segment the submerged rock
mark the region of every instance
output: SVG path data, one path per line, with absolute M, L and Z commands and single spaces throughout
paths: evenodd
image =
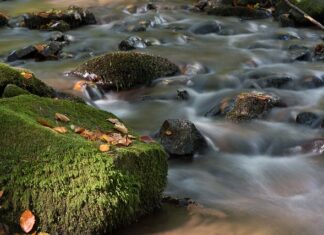
M 314 155 L 323 154 L 324 152 L 324 140 L 323 138 L 319 138 L 319 139 L 310 140 L 305 143 L 292 147 L 286 150 L 285 153 L 290 155 L 301 154 L 316 154 Z
M 147 47 L 148 46 L 145 40 L 137 36 L 131 36 L 126 39 L 122 41 L 121 42 L 118 47 L 119 47 L 119 50 L 123 51 L 127 51 L 137 49 L 143 49 Z
M 194 124 L 187 120 L 177 119 L 169 119 L 164 122 L 159 132 L 159 136 L 160 142 L 168 153 L 169 153 L 171 157 L 186 157 L 191 156 L 198 151 L 204 149 L 207 145 L 205 138 L 202 135 L 197 129 Z
M 318 115 L 314 113 L 310 112 L 301 112 L 303 113 L 299 113 L 296 118 L 296 123 L 299 124 L 307 126 L 314 128 L 318 128 L 319 127 L 324 128 L 324 119 L 322 118 Z
M 8 25 L 8 17 L 2 13 L 0 11 L 0 27 Z
M 85 25 L 96 24 L 96 20 L 94 14 L 86 10 L 76 6 L 72 6 L 65 10 L 58 10 L 54 9 L 46 12 L 30 13 L 24 15 L 24 26 L 30 29 L 50 30 L 50 31 L 54 30 L 65 31 Z
M 205 22 L 197 25 L 195 25 L 192 27 L 191 27 L 190 31 L 195 34 L 206 35 L 206 34 L 219 33 L 221 29 L 221 26 L 217 23 L 213 21 L 209 22 Z
M 161 146 L 155 143 L 148 144 L 134 140 L 132 145 L 124 148 L 111 146 L 112 151 L 104 152 L 99 151 L 99 143 L 84 138 L 70 129 L 71 124 L 92 131 L 114 132 L 113 125 L 106 120 L 116 116 L 87 105 L 68 101 L 37 97 L 32 95 L 21 95 L 12 98 L 0 99 L 0 123 L 1 133 L 0 144 L 1 148 L 0 155 L 1 160 L 0 169 L 0 184 L 4 193 L 1 199 L 0 216 L 0 221 L 8 225 L 11 233 L 21 232 L 19 228 L 19 217 L 23 211 L 29 209 L 37 218 L 35 228 L 40 231 L 45 231 L 51 234 L 110 234 L 113 229 L 125 226 L 155 209 L 160 203 L 161 195 L 166 184 L 167 166 L 166 155 Z M 55 113 L 60 113 L 66 115 L 70 121 L 66 123 L 55 120 Z M 50 126 L 58 126 L 65 127 L 67 132 L 63 135 L 52 130 Z
M 180 73 L 178 66 L 166 59 L 161 57 L 135 52 L 117 52 L 113 53 L 109 53 L 90 60 L 78 67 L 73 73 L 76 75 L 95 82 L 99 85 L 106 89 L 120 90 L 124 90 L 132 88 L 138 85 L 148 85 L 155 79 L 162 77 L 172 76 Z

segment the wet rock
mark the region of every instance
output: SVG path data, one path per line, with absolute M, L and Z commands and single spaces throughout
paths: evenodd
M 324 152 L 324 139 L 322 138 L 318 138 L 320 139 L 316 139 L 308 141 L 305 143 L 292 147 L 285 151 L 285 153 L 292 155 L 299 154 L 316 154 L 314 155 L 323 154 Z
M 2 13 L 0 11 L 0 27 L 8 25 L 8 17 Z
M 63 45 L 61 42 L 51 41 L 50 42 L 33 45 L 20 49 L 14 51 L 10 53 L 7 59 L 8 62 L 12 62 L 17 60 L 34 59 L 37 61 L 52 60 L 56 60 L 58 59 L 62 49 L 63 49 Z
M 289 52 L 289 57 L 290 61 L 312 61 L 312 52 L 309 48 L 302 46 L 297 45 L 293 45 L 288 48 Z
M 55 32 L 50 36 L 51 37 L 47 40 L 50 41 L 60 42 L 67 45 L 68 44 L 71 42 L 71 36 L 66 35 L 61 32 L 57 31 L 59 32 Z
M 72 6 L 65 10 L 58 10 L 54 9 L 46 12 L 30 13 L 24 15 L 24 26 L 30 29 L 53 30 L 65 31 L 85 25 L 96 24 L 96 20 L 93 13 L 76 6 Z
M 81 65 L 72 73 L 84 79 L 93 81 L 104 88 L 110 90 L 126 90 L 134 87 L 138 85 L 148 85 L 156 78 L 172 76 L 180 73 L 178 66 L 164 58 L 136 52 L 118 52 L 114 53 L 109 53 L 99 57 L 92 59 Z
M 198 151 L 204 149 L 207 145 L 206 141 L 202 135 L 197 129 L 194 124 L 187 120 L 179 119 L 169 119 L 164 122 L 159 132 L 159 138 L 161 143 L 164 147 L 167 152 L 170 156 L 179 157 L 186 157 L 191 156 Z
M 301 125 L 308 126 L 313 128 L 317 128 L 319 127 L 324 128 L 324 119 L 322 118 L 318 115 L 314 113 L 310 112 L 301 112 L 303 113 L 299 113 L 296 118 L 296 123 Z
M 227 120 L 236 121 L 234 122 L 249 120 L 257 118 L 262 116 L 275 107 L 281 107 L 286 106 L 282 102 L 280 98 L 274 95 L 267 93 L 253 91 L 251 92 L 245 92 L 238 94 L 235 98 L 234 104 L 228 107 L 223 108 L 226 112 L 225 117 Z
M 220 25 L 217 23 L 213 21 L 211 22 L 206 22 L 193 26 L 190 30 L 192 33 L 197 34 L 203 35 L 215 33 L 219 33 L 221 29 Z
M 147 47 L 148 46 L 145 41 L 145 40 L 137 36 L 131 36 L 121 42 L 118 47 L 119 47 L 119 50 L 123 51 L 127 51 L 135 49 L 142 49 Z
M 252 83 L 253 84 L 249 86 L 249 88 L 259 88 L 257 87 L 266 88 L 270 88 L 268 87 L 277 88 L 283 88 L 287 89 L 288 88 L 292 88 L 294 78 L 288 75 L 282 75 L 278 74 L 280 75 L 270 75 L 263 78 L 260 78 L 253 82 L 257 85 L 256 86 Z
M 246 7 L 236 6 L 237 7 L 231 6 L 223 5 L 221 6 L 212 8 L 208 10 L 207 9 L 207 14 L 211 15 L 220 16 L 228 16 L 239 17 L 243 19 L 263 19 L 271 17 L 271 15 L 269 11 L 258 9 L 254 9 Z
M 301 39 L 297 34 L 289 33 L 279 33 L 275 35 L 275 39 L 286 41 L 290 40 L 294 40 L 298 39 L 297 40 Z
M 316 76 L 310 75 L 312 76 L 304 76 L 299 83 L 299 86 L 302 88 L 312 89 L 322 87 L 324 86 L 324 80 L 323 76 L 322 78 Z
M 189 100 L 190 96 L 189 98 L 189 94 L 187 90 L 179 90 L 181 89 L 177 90 L 177 99 L 182 100 Z
M 314 58 L 318 61 L 324 61 L 324 44 L 322 43 L 323 44 L 319 44 L 315 46 L 314 51 Z
M 195 62 L 191 64 L 186 64 L 180 67 L 181 68 L 181 72 L 186 75 L 192 76 L 193 75 L 201 74 L 205 74 L 209 72 L 208 68 L 206 67 L 202 64 L 198 62 Z

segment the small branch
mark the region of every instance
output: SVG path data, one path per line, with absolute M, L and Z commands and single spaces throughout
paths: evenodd
M 322 30 L 324 30 L 324 26 L 319 22 L 317 21 L 302 10 L 296 6 L 292 4 L 289 0 L 284 0 L 285 3 L 290 7 L 295 10 L 299 13 L 303 15 L 303 17 L 320 28 Z

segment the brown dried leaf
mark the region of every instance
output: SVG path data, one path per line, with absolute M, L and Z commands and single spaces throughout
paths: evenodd
M 103 144 L 99 146 L 99 150 L 102 152 L 108 152 L 110 150 L 110 146 L 107 144 Z
M 121 123 L 117 123 L 116 125 L 115 123 L 114 129 L 118 130 L 119 131 L 124 134 L 127 134 L 128 133 L 128 129 L 124 126 L 125 125 Z
M 33 74 L 28 72 L 24 72 L 26 71 L 22 72 L 21 71 L 21 75 L 27 80 L 31 79 L 33 76 Z
M 75 133 L 79 134 L 83 133 L 86 129 L 81 127 L 75 127 L 74 130 Z
M 117 119 L 111 118 L 106 119 L 113 124 L 120 124 L 120 121 Z
M 53 128 L 53 125 L 52 125 L 46 120 L 42 118 L 38 118 L 37 121 L 37 122 L 43 126 L 51 128 Z
M 59 121 L 65 122 L 69 122 L 70 120 L 66 115 L 58 113 L 55 113 L 55 119 Z
M 124 137 L 123 138 L 118 140 L 118 145 L 126 146 L 126 147 L 130 145 L 131 143 L 132 145 L 132 141 L 128 138 L 126 137 L 128 136 Z
M 33 214 L 30 210 L 27 210 L 23 212 L 20 218 L 20 226 L 25 233 L 29 233 L 33 228 L 35 224 L 36 220 L 34 215 Z
M 80 133 L 81 136 L 89 140 L 95 140 L 95 136 L 94 132 L 88 131 L 90 130 L 85 129 L 84 131 Z
M 140 137 L 140 141 L 141 141 L 145 143 L 155 143 L 155 140 L 153 139 L 149 136 L 142 136 Z
M 61 134 L 63 134 L 67 133 L 68 130 L 64 127 L 57 127 L 53 128 L 53 130 Z

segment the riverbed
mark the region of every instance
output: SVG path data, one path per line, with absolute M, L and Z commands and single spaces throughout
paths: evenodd
M 314 76 L 324 80 L 324 62 L 292 61 L 288 48 L 293 45 L 312 47 L 323 40 L 324 34 L 320 31 L 307 28 L 282 28 L 272 18 L 260 20 L 243 20 L 233 17 L 220 17 L 210 16 L 188 10 L 188 1 L 157 1 L 158 11 L 139 10 L 135 15 L 125 10 L 129 3 L 144 7 L 145 1 L 78 0 L 72 4 L 88 7 L 96 16 L 98 24 L 83 27 L 67 32 L 73 43 L 64 48 L 64 52 L 71 57 L 55 61 L 36 62 L 31 60 L 13 64 L 32 70 L 42 81 L 59 90 L 89 98 L 86 94 L 82 94 L 72 89 L 77 80 L 66 76 L 67 72 L 94 56 L 118 50 L 118 45 L 123 39 L 134 35 L 153 40 L 158 44 L 138 51 L 165 57 L 186 69 L 186 74 L 178 76 L 158 79 L 149 87 L 141 87 L 129 91 L 105 93 L 100 99 L 91 100 L 90 104 L 115 114 L 143 135 L 150 135 L 158 131 L 164 120 L 171 118 L 183 118 L 192 121 L 208 140 L 208 150 L 188 160 L 169 160 L 168 184 L 164 194 L 181 197 L 189 197 L 203 205 L 204 209 L 189 211 L 183 208 L 165 207 L 128 228 L 117 233 L 126 234 L 172 234 L 273 235 L 322 235 L 324 230 L 324 155 L 296 154 L 285 155 L 282 150 L 295 143 L 317 138 L 323 138 L 323 129 L 315 129 L 295 124 L 294 120 L 299 112 L 306 110 L 324 114 L 324 87 L 292 89 L 264 88 L 264 91 L 271 92 L 283 98 L 288 106 L 284 108 L 273 109 L 267 117 L 246 123 L 236 124 L 217 117 L 205 115 L 223 98 L 250 89 L 245 79 L 260 74 L 283 74 L 296 79 Z M 0 29 L 0 59 L 4 60 L 11 51 L 28 45 L 47 40 L 52 33 L 16 27 Z M 0 10 L 13 16 L 32 11 L 47 10 L 54 7 L 65 7 L 71 3 L 66 1 L 42 0 L 18 0 L 0 2 Z M 145 32 L 127 32 L 121 29 L 124 24 L 148 19 L 153 24 Z M 192 33 L 194 28 L 207 22 L 217 22 L 221 27 L 221 32 L 199 35 Z M 177 90 L 186 90 L 189 95 L 189 100 L 169 99 L 177 94 Z

